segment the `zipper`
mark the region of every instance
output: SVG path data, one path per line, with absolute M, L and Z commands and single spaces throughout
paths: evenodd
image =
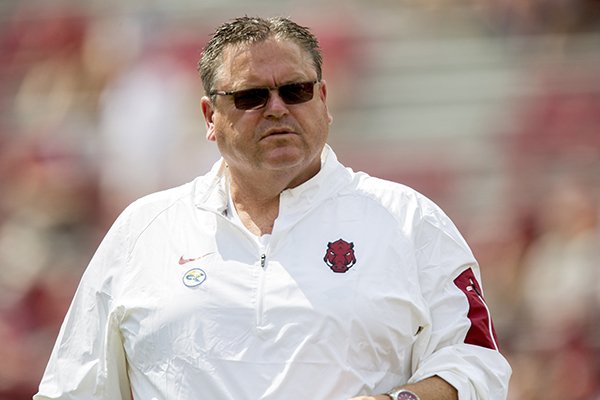
M 260 257 L 260 263 L 261 269 L 265 270 L 264 269 L 266 264 L 266 254 L 264 253 L 262 253 Z
M 260 264 L 261 270 L 259 271 L 258 284 L 256 294 L 255 322 L 256 332 L 260 335 L 262 330 L 263 322 L 264 305 L 265 289 L 265 279 L 266 273 L 265 269 L 266 265 L 266 252 L 262 252 L 260 256 Z
M 242 235 L 253 244 L 259 254 L 259 263 L 260 269 L 258 272 L 259 275 L 256 290 L 255 322 L 255 328 L 258 334 L 260 334 L 262 329 L 261 327 L 263 323 L 263 314 L 264 304 L 263 300 L 264 296 L 265 276 L 265 270 L 267 262 L 268 245 L 264 246 L 257 245 L 256 241 L 248 236 L 251 234 L 233 222 L 222 214 L 217 213 L 218 216 L 226 220 L 230 224 L 234 226 Z

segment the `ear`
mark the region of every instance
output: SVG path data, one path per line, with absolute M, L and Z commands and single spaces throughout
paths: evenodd
M 214 120 L 214 115 L 215 113 L 214 106 L 209 97 L 203 96 L 201 100 L 201 106 L 204 117 L 206 123 L 207 131 L 206 138 L 210 141 L 216 141 L 215 127 Z
M 328 120 L 329 124 L 331 124 L 333 120 L 333 118 L 328 109 L 326 100 L 327 96 L 327 83 L 323 78 L 320 82 L 319 87 L 319 93 L 318 93 L 321 100 L 325 106 L 327 112 Z

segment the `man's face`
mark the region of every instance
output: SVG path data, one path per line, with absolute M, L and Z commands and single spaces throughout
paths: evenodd
M 201 102 L 208 129 L 208 138 L 217 142 L 220 151 L 232 172 L 250 176 L 262 171 L 297 171 L 296 178 L 290 186 L 294 186 L 313 176 L 320 168 L 320 153 L 326 141 L 331 120 L 326 104 L 326 85 L 324 81 L 314 85 L 314 97 L 306 103 L 288 105 L 284 102 L 276 90 L 271 91 L 269 99 L 264 107 L 254 110 L 240 110 L 235 107 L 232 96 L 217 96 L 213 104 L 206 96 Z M 274 87 L 290 83 L 312 81 L 318 78 L 310 55 L 293 42 L 270 38 L 263 42 L 248 45 L 230 46 L 224 50 L 222 66 L 218 72 L 215 87 L 218 91 L 235 91 L 260 87 Z

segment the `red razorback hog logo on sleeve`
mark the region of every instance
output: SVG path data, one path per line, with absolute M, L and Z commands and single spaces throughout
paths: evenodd
M 343 273 L 347 271 L 356 263 L 356 258 L 354 252 L 354 244 L 351 242 L 347 242 L 342 239 L 340 239 L 334 242 L 329 242 L 324 260 L 326 264 L 330 267 L 333 272 L 339 273 Z

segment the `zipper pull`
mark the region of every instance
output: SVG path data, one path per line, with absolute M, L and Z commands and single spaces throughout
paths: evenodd
M 262 253 L 264 254 L 261 254 L 260 259 L 260 264 L 262 269 L 266 268 L 265 267 L 266 261 L 266 254 Z

